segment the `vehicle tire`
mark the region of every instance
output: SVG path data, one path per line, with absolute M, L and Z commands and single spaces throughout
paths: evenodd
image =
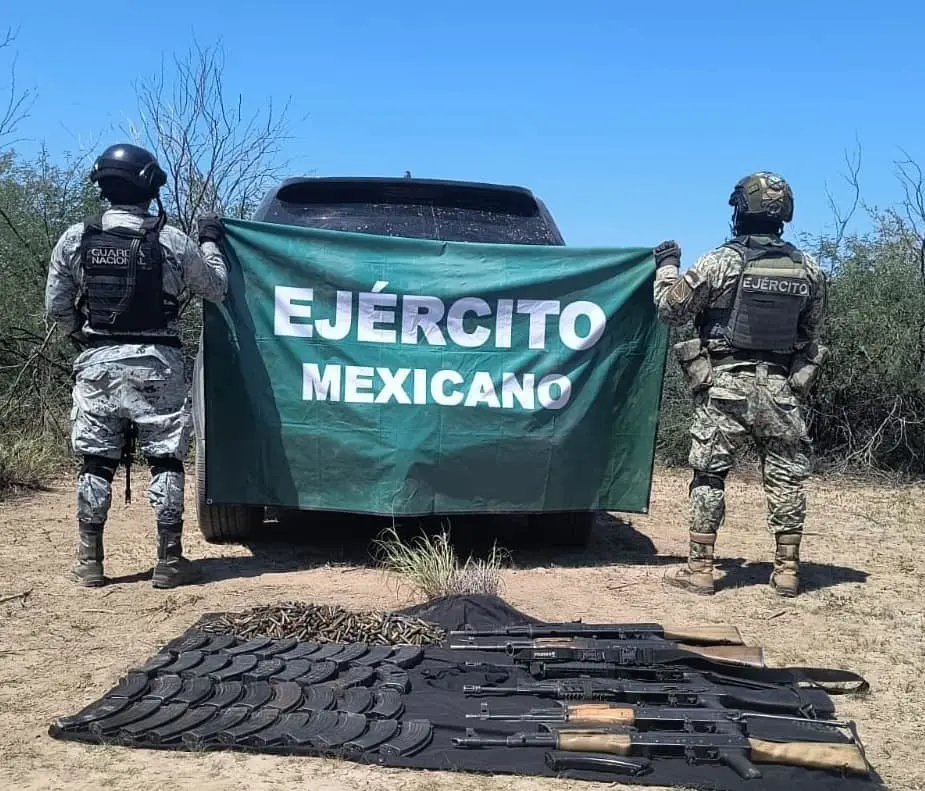
M 557 547 L 584 547 L 589 543 L 596 517 L 596 512 L 576 511 L 572 512 L 533 514 L 529 518 L 528 528 L 531 541 L 537 545 Z
M 208 504 L 205 498 L 206 484 L 205 477 L 206 470 L 204 444 L 197 441 L 195 465 L 196 475 L 196 499 L 198 523 L 201 533 L 208 543 L 220 543 L 239 542 L 251 537 L 263 526 L 264 512 L 263 507 L 238 504 Z

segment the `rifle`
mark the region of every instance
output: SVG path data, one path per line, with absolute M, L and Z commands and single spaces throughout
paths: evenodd
M 756 779 L 763 776 L 753 762 L 796 766 L 869 776 L 870 768 L 858 742 L 846 743 L 820 742 L 774 742 L 747 737 L 739 733 L 717 733 L 709 735 L 696 735 L 684 733 L 656 732 L 622 734 L 600 729 L 551 729 L 547 732 L 534 734 L 520 733 L 505 737 L 479 737 L 473 729 L 466 729 L 466 737 L 454 737 L 451 742 L 457 748 L 508 747 L 539 747 L 577 753 L 603 753 L 626 757 L 638 755 L 680 755 L 692 764 L 715 763 L 726 765 L 745 779 Z
M 128 421 L 125 428 L 121 461 L 125 469 L 125 504 L 131 504 L 131 470 L 133 462 L 138 431 L 137 425 L 133 421 Z
M 531 662 L 523 664 L 499 664 L 468 660 L 460 666 L 465 672 L 477 671 L 502 672 L 509 674 L 518 670 L 526 670 L 534 679 L 569 679 L 580 677 L 644 679 L 654 681 L 683 681 L 691 677 L 692 673 L 682 667 L 674 666 L 619 666 L 615 664 L 602 662 L 556 662 L 552 663 L 540 662 Z M 706 671 L 699 671 L 705 676 L 712 675 Z M 734 679 L 737 683 L 741 683 L 741 679 Z
M 477 638 L 473 638 L 467 643 L 450 643 L 449 648 L 455 650 L 502 651 L 517 661 L 551 661 L 604 662 L 621 666 L 632 665 L 651 665 L 677 663 L 694 658 L 703 659 L 729 664 L 740 664 L 758 667 L 765 667 L 762 649 L 748 646 L 720 646 L 702 647 L 672 642 L 660 639 L 619 641 L 597 640 L 585 638 L 566 639 L 554 638 L 542 638 L 526 641 L 515 641 L 511 640 L 476 642 Z
M 563 704 L 556 708 L 544 709 L 531 709 L 526 712 L 508 713 L 493 713 L 486 702 L 482 702 L 479 713 L 466 713 L 466 719 L 552 723 L 557 722 L 604 726 L 624 726 L 642 730 L 681 730 L 685 732 L 714 732 L 723 727 L 731 724 L 743 728 L 747 719 L 759 719 L 796 722 L 805 728 L 820 726 L 824 729 L 846 729 L 853 733 L 854 723 L 849 721 L 823 720 L 722 708 L 676 708 L 668 706 L 626 706 L 604 703 Z
M 729 625 L 721 625 L 682 627 L 670 627 L 652 623 L 624 624 L 585 624 L 579 621 L 574 623 L 510 626 L 481 630 L 469 629 L 449 631 L 448 638 L 487 638 L 504 636 L 531 639 L 554 637 L 583 637 L 613 640 L 643 640 L 658 638 L 690 644 L 717 645 L 745 645 L 737 627 Z
M 742 686 L 733 691 L 711 683 L 705 679 L 690 686 L 659 683 L 619 681 L 607 679 L 581 678 L 553 681 L 519 682 L 511 686 L 489 685 L 463 685 L 463 694 L 467 696 L 526 695 L 564 700 L 620 702 L 638 705 L 652 704 L 676 707 L 730 708 L 789 714 L 815 720 L 814 708 L 804 700 L 797 689 L 789 689 Z M 789 702 L 781 699 L 784 691 L 793 696 Z
M 504 664 L 485 662 L 478 660 L 467 660 L 458 666 L 463 671 L 501 672 L 509 676 L 517 671 L 526 672 L 535 679 L 546 680 L 586 678 L 625 679 L 665 682 L 705 682 L 715 685 L 780 691 L 783 685 L 792 689 L 796 681 L 808 682 L 807 686 L 833 693 L 847 691 L 844 687 L 834 688 L 830 685 L 859 682 L 853 691 L 860 694 L 870 686 L 862 677 L 848 671 L 806 668 L 793 668 L 774 670 L 764 667 L 752 670 L 743 666 L 736 666 L 733 674 L 721 673 L 714 667 L 690 667 L 682 665 L 620 665 L 603 662 L 524 662 L 516 664 Z M 812 704 L 804 703 L 810 713 L 813 708 Z

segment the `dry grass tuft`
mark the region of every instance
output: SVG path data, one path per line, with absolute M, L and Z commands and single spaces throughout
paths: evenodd
M 413 596 L 427 601 L 441 596 L 472 594 L 499 595 L 503 587 L 502 569 L 509 558 L 508 552 L 494 544 L 487 560 L 469 556 L 461 565 L 446 528 L 433 537 L 421 533 L 410 543 L 405 543 L 393 528 L 388 528 L 375 539 L 373 553 L 380 566 L 398 576 L 402 584 L 410 588 Z
M 61 452 L 48 439 L 41 437 L 17 437 L 7 434 L 0 443 L 0 501 L 8 496 L 19 494 L 27 490 L 42 490 L 50 478 L 62 468 Z

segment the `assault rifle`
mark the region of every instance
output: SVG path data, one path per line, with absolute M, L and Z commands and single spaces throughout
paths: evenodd
M 458 748 L 509 747 L 538 747 L 576 753 L 602 753 L 626 757 L 658 755 L 679 756 L 694 764 L 717 763 L 728 766 L 745 779 L 756 779 L 763 776 L 753 762 L 805 767 L 868 776 L 870 769 L 859 743 L 807 742 L 775 742 L 756 739 L 737 733 L 717 733 L 706 735 L 664 732 L 616 733 L 603 729 L 563 729 L 547 727 L 547 731 L 533 734 L 519 733 L 505 737 L 480 737 L 473 729 L 467 729 L 465 737 L 454 737 L 451 742 Z
M 673 642 L 657 638 L 620 641 L 583 638 L 564 639 L 560 638 L 541 638 L 526 641 L 506 640 L 483 640 L 473 637 L 465 643 L 451 642 L 448 648 L 456 650 L 502 651 L 517 661 L 549 661 L 603 662 L 623 666 L 671 664 L 693 659 L 708 660 L 721 663 L 765 667 L 762 649 L 743 645 L 702 647 Z
M 612 640 L 645 640 L 657 638 L 691 644 L 716 645 L 743 645 L 744 641 L 736 627 L 729 625 L 696 626 L 688 627 L 670 627 L 652 623 L 610 624 L 586 624 L 579 621 L 574 623 L 510 626 L 481 630 L 469 629 L 449 631 L 448 638 L 496 638 L 504 636 L 524 639 L 582 637 Z
M 700 707 L 741 709 L 800 716 L 806 719 L 815 719 L 815 711 L 796 688 L 786 688 L 744 685 L 735 688 L 716 685 L 705 679 L 695 677 L 690 685 L 624 681 L 608 679 L 587 678 L 519 683 L 510 686 L 492 685 L 463 685 L 463 694 L 471 697 L 526 695 L 563 700 L 570 700 L 629 703 L 636 705 L 658 705 L 687 708 Z
M 123 444 L 122 455 L 120 460 L 125 469 L 125 503 L 130 504 L 132 499 L 131 486 L 131 473 L 136 446 L 136 442 L 138 435 L 138 427 L 132 420 L 126 424 L 123 439 Z
M 460 667 L 467 672 L 474 671 L 504 672 L 509 674 L 514 671 L 525 670 L 535 679 L 566 679 L 580 677 L 621 678 L 634 678 L 665 682 L 670 681 L 683 681 L 692 674 L 682 666 L 619 666 L 615 664 L 602 662 L 535 662 L 512 664 L 501 664 L 467 660 Z
M 603 726 L 623 726 L 643 730 L 680 730 L 686 732 L 714 732 L 730 725 L 743 728 L 747 719 L 758 719 L 799 723 L 802 728 L 818 729 L 822 732 L 827 732 L 831 729 L 846 729 L 854 735 L 854 722 L 828 719 L 812 719 L 723 708 L 676 708 L 668 706 L 623 706 L 605 703 L 564 704 L 555 708 L 543 709 L 531 709 L 525 712 L 503 713 L 493 713 L 486 702 L 482 702 L 479 713 L 466 713 L 466 719 L 552 723 L 556 722 Z
M 738 665 L 729 668 L 729 672 L 721 672 L 715 663 L 705 666 L 701 664 L 657 665 L 620 665 L 608 662 L 530 661 L 503 664 L 474 660 L 467 660 L 458 665 L 458 669 L 468 672 L 476 671 L 519 675 L 525 672 L 535 679 L 548 680 L 586 678 L 625 679 L 665 682 L 689 682 L 770 690 L 779 690 L 783 687 L 793 688 L 795 682 L 805 682 L 804 686 L 821 689 L 832 694 L 838 694 L 850 691 L 860 695 L 869 688 L 868 681 L 851 671 L 809 668 L 772 669 L 765 667 L 753 669 Z M 846 684 L 855 685 L 853 689 L 847 689 Z

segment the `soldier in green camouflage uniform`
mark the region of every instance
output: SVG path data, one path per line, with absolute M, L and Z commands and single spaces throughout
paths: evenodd
M 46 314 L 83 349 L 74 362 L 72 447 L 84 459 L 77 481 L 78 552 L 72 575 L 83 586 L 103 586 L 103 533 L 111 503 L 112 481 L 122 453 L 128 426 L 135 425 L 141 451 L 151 468 L 148 495 L 157 522 L 157 558 L 151 583 L 157 588 L 172 588 L 190 579 L 192 570 L 182 551 L 184 496 L 184 467 L 192 426 L 180 341 L 179 308 L 184 299 L 197 296 L 219 303 L 226 293 L 227 269 L 219 244 L 225 229 L 213 214 L 199 218 L 198 244 L 180 230 L 165 224 L 166 218 L 158 196 L 166 177 L 149 151 L 130 145 L 115 145 L 101 153 L 90 176 L 111 206 L 103 214 L 67 228 L 52 251 L 46 286 Z M 151 201 L 158 202 L 158 215 L 148 213 Z
M 788 184 L 774 173 L 757 172 L 740 180 L 728 200 L 733 209 L 733 239 L 702 256 L 692 268 L 680 275 L 680 250 L 675 242 L 664 242 L 655 249 L 657 269 L 653 296 L 660 318 L 674 328 L 693 320 L 698 337 L 676 345 L 674 350 L 687 379 L 696 407 L 691 427 L 690 546 L 688 565 L 665 579 L 671 584 L 699 594 L 714 594 L 713 555 L 717 532 L 725 519 L 725 480 L 739 450 L 748 438 L 757 445 L 768 506 L 768 528 L 775 539 L 776 549 L 770 585 L 781 596 L 795 596 L 799 588 L 799 552 L 806 511 L 804 484 L 810 473 L 810 445 L 802 402 L 815 382 L 828 351 L 818 344 L 826 305 L 826 280 L 814 258 L 781 239 L 784 224 L 793 218 L 793 196 Z

